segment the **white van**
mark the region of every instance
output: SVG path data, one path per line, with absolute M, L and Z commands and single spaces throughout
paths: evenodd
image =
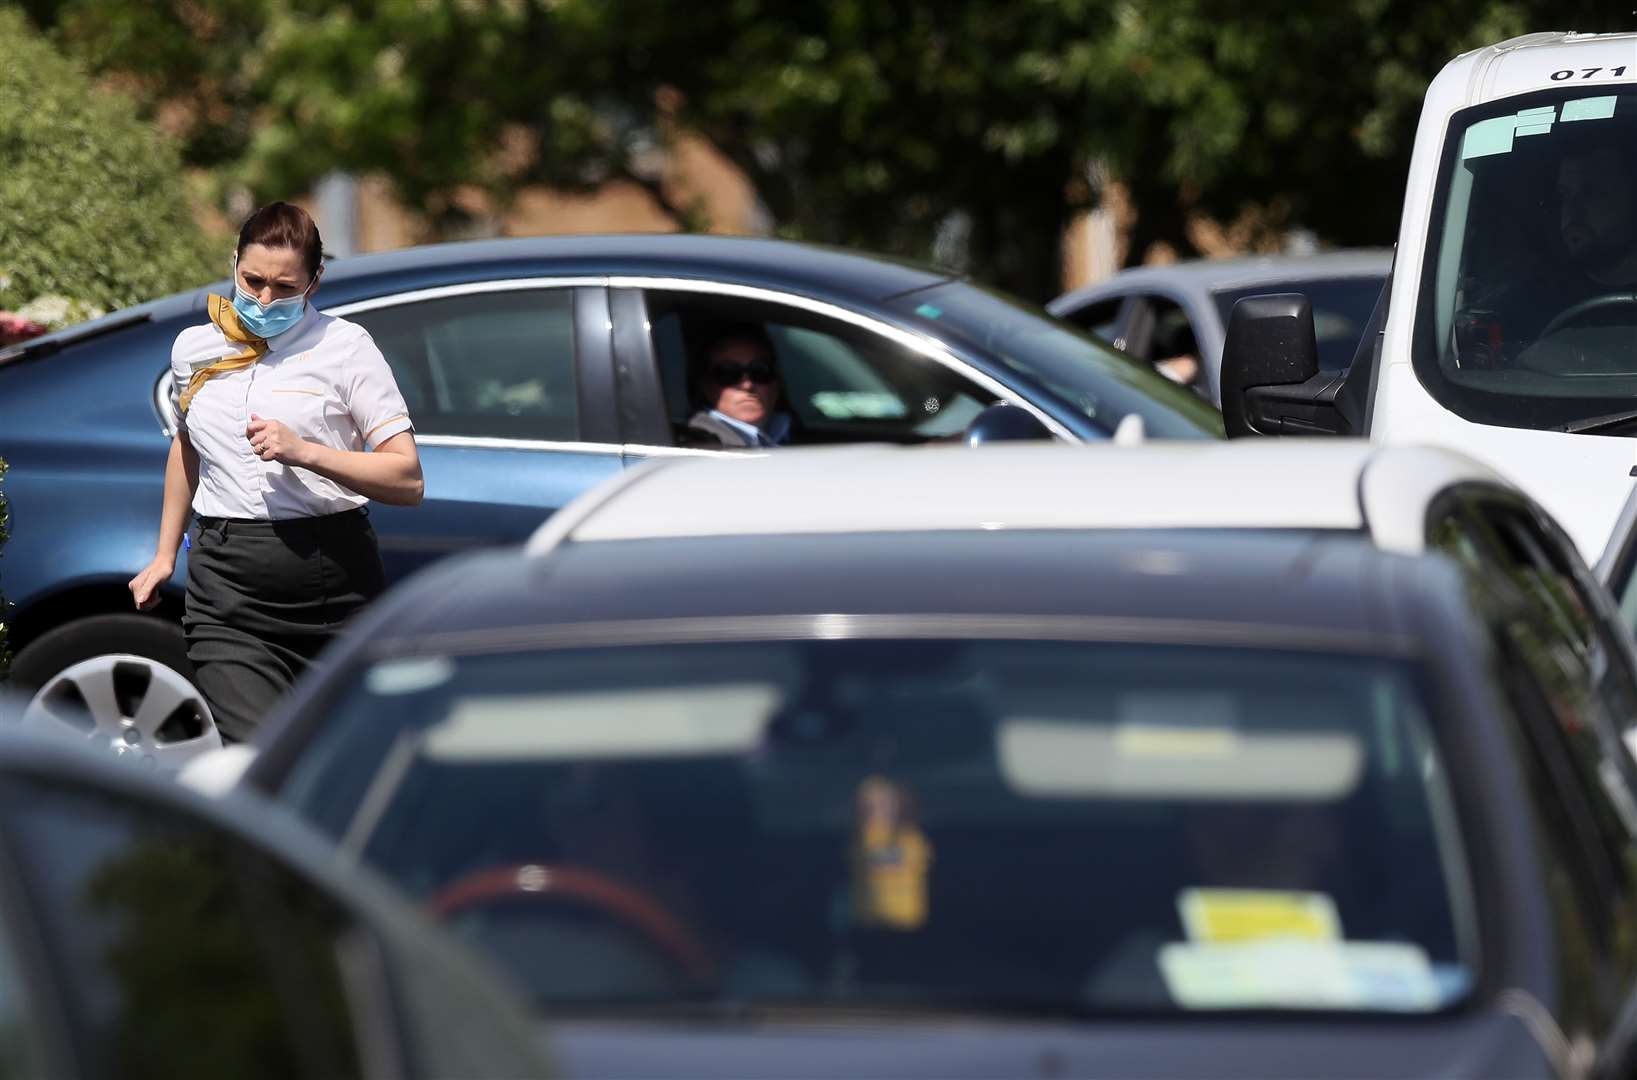
M 1336 432 L 1392 443 L 1441 443 L 1484 460 L 1532 495 L 1558 518 L 1590 562 L 1601 554 L 1637 472 L 1637 35 L 1540 33 L 1483 48 L 1452 59 L 1428 88 L 1417 132 L 1392 273 L 1353 365 L 1344 372 L 1319 372 L 1308 305 L 1299 294 L 1246 298 L 1231 317 L 1223 359 L 1223 407 L 1229 435 Z

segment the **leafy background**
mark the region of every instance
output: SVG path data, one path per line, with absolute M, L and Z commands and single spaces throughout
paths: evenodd
M 0 307 L 53 327 L 181 289 L 209 278 L 221 259 L 196 221 L 177 148 L 138 114 L 137 103 L 124 95 L 95 89 L 90 78 L 29 27 L 21 12 L 0 7 L 0 39 L 6 42 L 6 60 L 0 64 L 0 220 Z
M 18 5 L 53 43 L 173 135 L 207 202 L 221 208 L 300 193 L 335 168 L 382 178 L 426 220 L 426 239 L 464 234 L 473 189 L 502 203 L 530 183 L 580 191 L 617 177 L 641 183 L 684 229 L 711 225 L 655 169 L 656 153 L 684 131 L 703 135 L 748 175 L 776 234 L 910 256 L 956 258 L 981 278 L 1041 300 L 1058 290 L 1062 227 L 1118 181 L 1132 208 L 1126 261 L 1140 262 L 1160 248 L 1191 254 L 1200 217 L 1235 226 L 1243 244 L 1268 246 L 1296 225 L 1335 245 L 1392 242 L 1421 95 L 1430 79 L 1453 54 L 1528 30 L 1637 28 L 1637 16 L 1603 0 L 1342 0 L 1314 6 L 1257 0 L 824 0 L 807 3 L 737 0 L 687 5 L 639 0 L 22 0 Z

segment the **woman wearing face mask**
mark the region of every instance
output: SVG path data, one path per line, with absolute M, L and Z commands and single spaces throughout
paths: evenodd
M 364 505 L 370 498 L 394 505 L 416 505 L 422 497 L 423 480 L 411 422 L 391 370 L 364 328 L 317 311 L 311 303 L 323 273 L 321 239 L 308 213 L 278 201 L 255 211 L 241 227 L 233 264 L 234 296 L 208 296 L 209 323 L 182 331 L 172 349 L 173 401 L 179 424 L 168 459 L 158 545 L 154 560 L 129 583 L 138 610 L 154 607 L 187 531 L 189 550 L 184 628 L 196 680 L 225 739 L 242 740 L 348 616 L 381 591 L 384 581 L 377 545 Z

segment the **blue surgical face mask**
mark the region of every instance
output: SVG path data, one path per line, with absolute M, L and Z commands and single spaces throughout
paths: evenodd
M 235 295 L 233 306 L 242 326 L 251 333 L 264 339 L 270 339 L 293 327 L 304 316 L 306 304 L 306 293 L 272 302 L 264 305 L 246 291 L 235 281 Z

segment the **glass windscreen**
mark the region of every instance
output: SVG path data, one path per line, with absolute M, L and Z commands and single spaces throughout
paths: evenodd
M 1459 113 L 1450 127 L 1431 229 L 1417 330 L 1415 363 L 1423 383 L 1449 408 L 1470 420 L 1506 426 L 1616 434 L 1637 430 L 1631 414 L 1637 406 L 1637 91 L 1573 87 Z
M 1008 641 L 869 640 L 699 644 L 385 660 L 359 673 L 288 778 L 279 796 L 404 888 L 457 932 L 497 955 L 544 1007 L 622 1010 L 662 1004 L 1111 1012 L 1222 1009 L 1434 1011 L 1464 996 L 1473 974 L 1468 898 L 1445 773 L 1410 667 L 1379 659 L 1219 648 Z
M 270 857 L 190 818 L 105 794 L 43 784 L 23 790 L 4 808 L 22 879 L 37 901 L 42 937 L 60 971 L 76 1044 L 92 1075 L 181 1080 L 229 1075 L 251 1079 L 364 1075 L 369 1060 L 359 1036 L 367 1017 L 353 1010 L 369 999 L 373 948 L 365 930 L 336 901 Z
M 916 318 L 937 326 L 940 337 L 953 334 L 1032 379 L 1076 408 L 1109 434 L 1125 416 L 1134 412 L 1143 418 L 1147 435 L 1158 438 L 1217 438 L 1223 434 L 1221 414 L 1193 392 L 1155 373 L 1152 368 L 1079 331 L 1072 325 L 1012 297 L 963 282 L 951 282 L 909 294 L 895 301 Z
M 1213 297 L 1225 327 L 1229 324 L 1235 302 L 1249 296 L 1279 293 L 1301 293 L 1307 296 L 1311 306 L 1321 370 L 1345 370 L 1351 363 L 1385 281 L 1385 274 L 1367 276 L 1292 280 L 1219 291 Z

